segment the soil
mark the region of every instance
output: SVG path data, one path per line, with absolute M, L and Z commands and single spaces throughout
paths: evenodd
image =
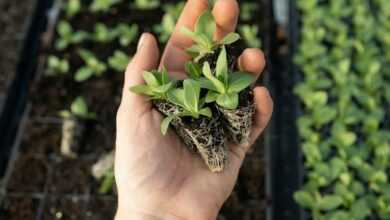
M 25 1 L 19 0 L 0 0 L 0 26 L 2 27 L 2 31 L 0 37 L 0 52 L 1 56 L 0 63 L 0 99 L 5 96 L 7 90 L 11 82 L 14 78 L 16 73 L 16 68 L 19 56 L 19 51 L 22 46 L 24 34 L 31 15 L 33 11 L 33 4 L 34 0 L 29 0 Z
M 87 208 L 85 219 L 90 220 L 103 220 L 112 219 L 115 214 L 116 210 L 117 200 L 116 202 L 116 197 L 110 197 L 95 197 L 91 198 Z
M 79 198 L 75 197 L 64 198 L 58 197 L 49 197 L 51 198 L 47 198 L 47 202 L 43 212 L 43 219 L 46 220 L 54 220 L 58 219 L 65 220 L 79 220 L 84 219 L 85 211 L 87 205 L 87 201 L 84 199 Z
M 30 198 L 28 197 L 24 197 L 8 196 L 2 204 L 0 208 L 0 219 L 15 220 L 30 220 L 35 219 L 38 213 L 38 208 L 40 203 L 39 199 Z

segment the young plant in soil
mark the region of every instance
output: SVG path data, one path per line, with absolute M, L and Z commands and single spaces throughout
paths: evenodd
M 65 3 L 64 8 L 64 10 L 67 18 L 71 18 L 75 16 L 75 15 L 79 13 L 82 7 L 81 2 L 80 0 L 69 0 Z
M 90 6 L 90 11 L 94 13 L 99 12 L 107 12 L 115 5 L 121 2 L 123 0 L 93 0 L 93 1 Z
M 80 96 L 75 99 L 71 105 L 70 110 L 64 110 L 60 112 L 60 116 L 63 118 L 62 131 L 61 150 L 61 154 L 67 157 L 72 158 L 76 158 L 79 147 L 85 128 L 85 122 L 88 120 L 92 120 L 96 118 L 96 114 L 89 111 L 87 104 L 83 97 Z
M 69 64 L 68 60 L 59 58 L 59 57 L 52 55 L 48 57 L 47 66 L 47 71 L 45 72 L 47 76 L 63 75 L 68 73 L 70 66 L 69 68 Z
M 130 57 L 126 54 L 123 52 L 119 50 L 116 50 L 112 56 L 108 58 L 108 63 L 109 67 L 113 69 L 118 72 L 124 72 L 129 62 Z
M 100 76 L 104 74 L 106 72 L 107 68 L 106 64 L 103 62 L 99 61 L 97 57 L 91 52 L 87 50 L 83 49 L 79 49 L 79 54 L 82 59 L 85 63 L 86 65 L 78 69 L 74 77 L 75 81 L 80 82 L 82 82 L 88 79 L 94 75 L 96 76 Z
M 144 10 L 149 10 L 154 9 L 160 6 L 160 1 L 158 0 L 134 0 L 133 4 L 132 2 L 131 5 L 132 7 L 137 9 Z
M 101 43 L 106 43 L 111 41 L 114 40 L 117 35 L 117 33 L 109 29 L 105 24 L 101 23 L 96 23 L 94 28 L 94 32 L 92 33 L 90 37 L 93 41 Z
M 137 24 L 130 24 L 132 25 L 124 24 L 119 24 L 115 29 L 114 31 L 118 37 L 119 38 L 119 42 L 121 46 L 126 47 L 133 43 L 139 33 L 139 28 Z
M 57 28 L 57 32 L 59 36 L 55 43 L 55 48 L 60 51 L 65 50 L 68 46 L 80 43 L 88 38 L 88 34 L 86 32 L 82 31 L 74 31 L 70 23 L 66 21 L 62 21 L 58 24 Z
M 245 144 L 249 142 L 249 136 L 252 126 L 252 117 L 255 111 L 254 107 L 252 94 L 248 88 L 254 81 L 255 77 L 250 74 L 242 72 L 233 72 L 228 66 L 227 56 L 225 48 L 223 47 L 217 61 L 214 73 L 212 71 L 208 62 L 204 63 L 202 72 L 205 78 L 200 78 L 201 86 L 208 90 L 205 101 L 208 103 L 216 102 L 217 109 L 222 113 L 224 119 L 224 125 L 229 133 L 229 137 L 236 143 Z

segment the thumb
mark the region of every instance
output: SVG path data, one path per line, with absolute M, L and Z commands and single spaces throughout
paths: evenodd
M 144 71 L 149 71 L 157 68 L 159 60 L 159 51 L 156 39 L 152 34 L 148 33 L 143 33 L 139 40 L 136 53 L 132 60 L 127 67 L 125 74 L 125 78 L 123 88 L 121 106 L 120 108 L 128 109 L 132 106 L 136 106 L 142 109 L 145 107 L 150 106 L 150 102 L 142 95 L 133 93 L 129 91 L 130 87 L 141 84 L 144 84 L 143 75 Z

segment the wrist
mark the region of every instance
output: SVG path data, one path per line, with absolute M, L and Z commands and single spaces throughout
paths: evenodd
M 161 213 L 147 213 L 131 210 L 127 210 L 120 208 L 118 208 L 117 211 L 115 218 L 115 220 L 186 220 L 183 218 L 181 218 L 173 215 Z

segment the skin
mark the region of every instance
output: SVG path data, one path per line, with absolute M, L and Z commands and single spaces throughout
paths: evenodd
M 126 71 L 121 104 L 117 113 L 117 134 L 116 141 L 115 174 L 118 192 L 118 208 L 115 220 L 128 220 L 132 219 L 143 220 L 155 219 L 170 220 L 211 220 L 216 218 L 221 207 L 233 190 L 240 168 L 247 152 L 256 139 L 266 126 L 271 117 L 273 106 L 272 100 L 267 89 L 263 87 L 254 87 L 254 101 L 256 105 L 256 111 L 253 128 L 249 145 L 237 145 L 229 144 L 230 153 L 228 166 L 220 173 L 211 173 L 199 156 L 188 151 L 173 130 L 169 130 L 167 135 L 163 136 L 160 131 L 160 124 L 163 118 L 152 106 L 151 102 L 144 96 L 129 92 L 131 86 L 144 83 L 142 75 L 145 70 L 150 70 L 165 66 L 171 74 L 179 78 L 185 78 L 184 64 L 189 58 L 184 50 L 192 44 L 191 40 L 180 33 L 180 28 L 184 25 L 192 29 L 197 19 L 208 6 L 206 0 L 188 0 L 182 14 L 161 58 L 157 45 L 156 39 L 151 34 L 145 33 L 141 36 L 137 51 Z M 239 10 L 236 0 L 218 0 L 212 11 L 217 23 L 216 39 L 220 39 L 228 33 L 235 30 L 238 18 Z M 238 61 L 240 68 L 257 76 L 263 71 L 265 64 L 264 54 L 258 49 L 251 48 L 244 50 Z

